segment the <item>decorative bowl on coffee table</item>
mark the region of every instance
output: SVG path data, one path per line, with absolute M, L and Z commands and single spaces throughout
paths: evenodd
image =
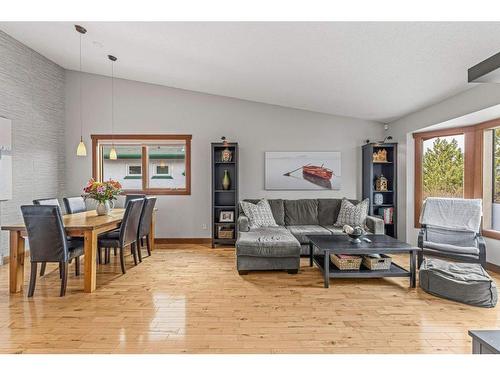
M 343 228 L 343 230 L 350 238 L 351 243 L 361 243 L 361 237 L 365 235 L 365 232 L 362 227 L 359 226 L 353 227 L 346 225 Z

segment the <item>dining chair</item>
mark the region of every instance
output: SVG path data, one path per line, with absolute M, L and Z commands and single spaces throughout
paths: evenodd
M 80 197 L 65 197 L 64 196 L 63 201 L 66 211 L 66 213 L 71 214 L 79 213 L 81 212 L 85 212 L 86 210 L 86 206 L 85 201 L 83 197 L 79 196 Z
M 130 199 L 126 207 L 122 222 L 118 231 L 113 231 L 105 233 L 98 237 L 98 251 L 100 252 L 103 247 L 105 249 L 105 253 L 107 258 L 109 257 L 109 250 L 112 248 L 118 248 L 120 251 L 120 259 L 122 274 L 126 273 L 124 257 L 124 253 L 125 247 L 130 245 L 135 265 L 137 265 L 137 247 L 136 245 L 139 223 L 143 205 L 145 199 Z
M 78 277 L 80 270 L 78 259 L 84 253 L 83 241 L 72 241 L 70 244 L 67 238 L 63 223 L 60 207 L 57 205 L 22 205 L 21 209 L 27 232 L 30 250 L 31 273 L 29 286 L 28 297 L 32 297 L 35 289 L 38 263 L 57 262 L 61 271 L 61 282 L 60 297 L 64 296 L 66 292 L 68 269 L 68 264 L 74 259 L 76 260 L 75 267 L 75 273 Z
M 141 244 L 143 247 L 143 239 L 146 238 L 146 244 L 148 256 L 151 256 L 150 238 L 150 234 L 152 222 L 152 216 L 153 212 L 157 199 L 156 197 L 145 197 L 140 219 L 139 224 L 137 239 L 137 251 L 139 259 L 142 263 L 142 257 Z
M 133 199 L 143 199 L 147 196 L 144 194 L 127 194 L 125 197 L 124 209 L 125 208 L 126 208 L 129 201 Z
M 57 198 L 46 198 L 44 199 L 39 199 L 33 200 L 33 205 L 53 206 L 57 206 L 61 208 L 60 204 Z M 41 262 L 40 277 L 44 276 L 46 268 L 46 264 L 43 262 Z M 62 271 L 60 268 L 60 277 L 62 277 Z M 73 240 L 72 238 L 68 237 L 68 240 Z M 79 258 L 77 261 L 79 265 Z

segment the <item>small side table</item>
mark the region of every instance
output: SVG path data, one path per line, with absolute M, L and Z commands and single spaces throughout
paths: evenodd
M 472 330 L 467 333 L 472 337 L 472 354 L 500 354 L 500 330 Z

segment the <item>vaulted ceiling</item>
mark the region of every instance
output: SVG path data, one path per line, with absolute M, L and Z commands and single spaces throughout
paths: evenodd
M 106 55 L 111 53 L 119 58 L 114 70 L 117 77 L 225 96 L 314 111 L 387 122 L 473 87 L 467 81 L 467 68 L 500 51 L 500 23 L 362 22 L 227 22 L 78 22 L 89 30 L 83 40 L 83 71 L 109 76 L 110 68 Z M 1 22 L 0 29 L 67 69 L 78 70 L 79 36 L 71 23 L 63 22 Z

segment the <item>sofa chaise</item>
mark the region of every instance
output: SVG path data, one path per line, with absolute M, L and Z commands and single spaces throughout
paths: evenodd
M 342 228 L 335 226 L 341 205 L 342 199 L 303 199 L 295 200 L 269 199 L 268 201 L 274 218 L 278 227 L 264 227 L 251 229 L 249 220 L 244 214 L 240 206 L 237 222 L 238 228 L 238 237 L 236 243 L 236 251 L 237 269 L 240 274 L 245 274 L 249 271 L 260 270 L 286 270 L 290 273 L 297 273 L 300 266 L 300 256 L 309 254 L 309 242 L 306 236 L 317 234 L 322 235 L 343 234 Z M 383 220 L 372 216 L 367 216 L 365 226 L 367 231 L 376 234 L 384 234 L 384 225 Z M 256 204 L 259 200 L 248 199 L 244 201 Z M 360 203 L 355 200 L 349 200 L 354 204 Z

